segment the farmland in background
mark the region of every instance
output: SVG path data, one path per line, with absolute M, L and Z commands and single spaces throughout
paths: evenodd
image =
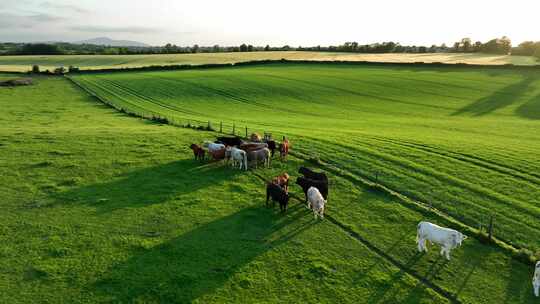
M 416 67 L 401 68 L 287 64 L 276 64 L 263 66 L 190 71 L 119 73 L 74 76 L 75 80 L 90 91 L 119 108 L 138 113 L 150 113 L 181 121 L 196 120 L 213 122 L 214 127 L 222 121 L 261 132 L 266 131 L 287 135 L 293 140 L 295 149 L 307 157 L 318 158 L 356 176 L 374 180 L 398 192 L 431 205 L 464 223 L 476 228 L 487 227 L 490 215 L 495 217 L 495 235 L 508 243 L 535 251 L 540 247 L 540 203 L 537 198 L 540 191 L 540 135 L 537 131 L 540 126 L 540 75 L 534 71 L 519 71 Z
M 491 65 L 511 64 L 520 65 L 532 65 L 539 64 L 535 58 L 526 56 L 497 55 L 485 54 L 459 53 L 397 54 L 360 54 L 321 52 L 287 51 L 279 51 L 275 52 L 213 53 L 182 54 L 144 55 L 51 55 L 29 56 L 0 56 L 0 71 L 14 71 L 25 72 L 31 70 L 32 65 L 39 65 L 41 69 L 53 71 L 56 67 L 62 66 L 67 67 L 71 65 L 89 70 L 97 69 L 139 67 L 155 65 L 176 65 L 189 64 L 193 65 L 223 63 L 232 63 L 257 60 L 277 60 L 281 59 L 296 60 L 331 61 L 337 60 L 346 61 L 404 62 L 428 62 L 461 63 Z

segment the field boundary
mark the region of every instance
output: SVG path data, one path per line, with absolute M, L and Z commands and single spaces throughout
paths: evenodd
M 298 64 L 321 65 L 340 65 L 398 67 L 421 67 L 444 68 L 457 68 L 505 70 L 530 71 L 540 71 L 540 64 L 532 65 L 496 64 L 489 65 L 485 64 L 454 63 L 434 62 L 395 62 L 373 61 L 328 60 L 323 60 L 287 59 L 284 58 L 280 59 L 257 60 L 247 61 L 243 61 L 228 63 L 190 64 L 164 65 L 153 65 L 133 67 L 106 68 L 98 69 L 81 69 L 64 73 L 73 75 L 82 74 L 91 74 L 148 71 L 164 71 L 187 70 L 209 69 L 222 68 L 230 68 L 248 66 L 260 66 L 278 64 Z M 41 74 L 54 74 L 54 72 L 41 72 Z M 25 73 L 23 72 L 14 72 L 17 73 Z

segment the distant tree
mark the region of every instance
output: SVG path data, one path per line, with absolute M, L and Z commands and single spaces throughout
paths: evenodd
M 497 54 L 503 54 L 505 55 L 510 53 L 511 47 L 511 42 L 509 38 L 505 36 L 499 39 L 493 39 L 489 41 L 483 45 L 482 51 L 486 53 Z
M 219 52 L 221 52 L 221 49 L 219 45 L 217 44 L 212 47 L 212 51 L 216 53 Z
M 418 48 L 418 53 L 425 53 L 427 52 L 427 48 L 425 46 L 421 46 L 419 47 Z
M 24 55 L 54 55 L 63 54 L 63 52 L 58 46 L 54 44 L 49 44 L 39 43 L 37 44 L 26 44 L 22 45 L 21 50 L 20 48 L 19 54 Z
M 483 47 L 483 45 L 481 41 L 476 41 L 473 46 L 473 51 L 476 52 L 481 52 Z
M 32 68 L 32 73 L 40 73 L 40 69 L 38 65 L 33 65 Z
M 248 46 L 245 44 L 241 44 L 240 47 L 240 52 L 247 52 Z
M 252 46 L 251 44 L 247 46 L 247 52 L 253 52 L 254 46 L 253 48 L 253 44 Z
M 200 48 L 198 44 L 194 44 L 192 48 L 191 47 L 191 52 L 193 53 L 197 53 L 199 52 L 199 48 Z
M 505 54 L 509 54 L 511 50 L 512 46 L 510 38 L 506 37 L 508 36 L 503 36 L 500 40 L 500 48 L 502 53 Z
M 460 42 L 455 42 L 452 49 L 454 52 L 459 52 L 460 50 Z
M 472 42 L 470 38 L 463 38 L 461 41 L 460 45 L 461 45 L 463 53 L 464 52 L 471 52 L 472 50 Z
M 264 51 L 270 51 L 270 46 L 268 45 L 266 45 L 264 49 Z

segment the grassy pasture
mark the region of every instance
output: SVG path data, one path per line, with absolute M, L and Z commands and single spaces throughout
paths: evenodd
M 0 217 L 0 303 L 93 303 L 97 302 L 200 303 L 260 302 L 271 303 L 295 302 L 316 303 L 360 303 L 367 299 L 384 303 L 448 303 L 446 299 L 349 236 L 328 221 L 316 222 L 303 206 L 293 204 L 286 217 L 263 207 L 263 183 L 253 175 L 234 171 L 217 164 L 201 164 L 192 160 L 187 145 L 215 135 L 167 126 L 128 117 L 104 106 L 62 78 L 38 77 L 34 86 L 0 89 L 0 191 L 2 198 Z M 275 164 L 274 171 L 293 170 L 300 164 L 292 158 L 289 164 Z M 528 298 L 528 291 L 513 294 L 518 298 Z
M 355 54 L 324 52 L 282 51 L 284 52 L 258 52 L 242 53 L 180 54 L 145 55 L 67 55 L 13 56 L 0 56 L 0 71 L 14 71 L 25 72 L 31 70 L 32 65 L 37 64 L 44 70 L 48 69 L 52 71 L 57 67 L 62 66 L 67 67 L 71 65 L 86 69 L 120 68 L 148 66 L 153 65 L 203 64 L 220 63 L 232 63 L 256 60 L 278 60 L 284 58 L 289 60 L 344 61 L 406 62 L 431 62 L 460 63 L 496 65 L 504 64 L 527 65 L 534 65 L 539 63 L 532 57 L 524 56 L 492 55 L 486 54 L 440 53 L 416 54 Z
M 316 222 L 305 208 L 293 201 L 288 214 L 284 216 L 263 207 L 263 184 L 252 172 L 240 173 L 217 164 L 193 162 L 187 145 L 216 135 L 167 126 L 125 116 L 103 106 L 63 78 L 37 78 L 35 86 L 0 89 L 0 126 L 0 190 L 3 195 L 0 219 L 0 303 L 46 302 L 106 302 L 229 303 L 233 302 L 380 303 L 448 303 L 449 299 L 420 283 L 413 275 L 454 296 L 462 303 L 535 303 L 530 286 L 531 268 L 514 260 L 495 249 L 469 239 L 461 249 L 454 251 L 452 261 L 445 263 L 434 249 L 425 255 L 416 255 L 414 240 L 416 222 L 427 217 L 403 206 L 390 198 L 331 175 L 331 192 L 327 215 L 360 235 L 365 242 L 383 252 L 384 256 L 366 247 L 328 219 Z M 254 172 L 267 178 L 283 171 L 294 173 L 303 162 L 292 157 L 287 164 L 274 162 L 272 169 Z M 292 185 L 291 191 L 298 193 L 299 189 Z
M 442 68 L 404 68 L 277 64 L 268 66 L 170 72 L 119 73 L 75 76 L 75 80 L 96 94 L 119 107 L 142 113 L 157 113 L 175 120 L 211 120 L 215 127 L 219 121 L 249 126 L 250 130 L 267 131 L 289 135 L 294 141 L 295 149 L 309 156 L 315 156 L 355 175 L 375 180 L 403 194 L 430 204 L 472 227 L 487 227 L 490 215 L 495 215 L 495 235 L 510 243 L 536 251 L 540 248 L 540 204 L 537 197 L 540 192 L 539 158 L 540 138 L 540 76 L 538 72 Z

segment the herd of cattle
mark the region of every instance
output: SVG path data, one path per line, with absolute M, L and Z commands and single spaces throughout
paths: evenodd
M 273 140 L 261 140 L 257 134 L 252 134 L 250 142 L 246 142 L 237 137 L 218 137 L 216 142 L 205 141 L 202 147 L 193 143 L 190 147 L 194 153 L 195 159 L 205 160 L 205 147 L 213 160 L 222 160 L 231 161 L 233 167 L 248 170 L 248 163 L 254 163 L 255 169 L 261 161 L 265 167 L 269 167 L 276 150 L 279 151 L 281 160 L 286 159 L 290 146 L 289 141 L 284 137 L 283 142 L 278 144 Z M 319 173 L 305 167 L 301 167 L 298 171 L 301 175 L 297 179 L 295 183 L 302 188 L 308 208 L 313 211 L 315 219 L 319 218 L 323 219 L 328 197 L 328 179 L 325 173 Z M 441 249 L 440 254 L 450 260 L 450 251 L 460 246 L 467 236 L 456 230 L 439 226 L 429 222 L 422 221 L 418 224 L 416 240 L 419 252 L 427 252 L 427 242 L 439 245 Z M 281 174 L 266 183 L 266 207 L 271 199 L 274 207 L 275 201 L 279 203 L 281 212 L 286 212 L 289 201 L 289 182 L 290 176 L 286 173 Z M 532 282 L 535 296 L 540 297 L 540 261 L 536 263 Z
M 248 164 L 254 164 L 255 169 L 262 162 L 265 167 L 269 167 L 276 151 L 279 151 L 281 161 L 285 160 L 288 154 L 290 145 L 289 141 L 284 137 L 282 142 L 278 144 L 275 140 L 268 138 L 262 139 L 257 133 L 251 134 L 251 141 L 245 141 L 238 137 L 218 137 L 216 141 L 205 141 L 202 145 L 194 144 L 190 146 L 196 159 L 203 161 L 206 157 L 206 151 L 213 160 L 222 160 L 231 161 L 232 166 L 241 169 L 248 170 Z

